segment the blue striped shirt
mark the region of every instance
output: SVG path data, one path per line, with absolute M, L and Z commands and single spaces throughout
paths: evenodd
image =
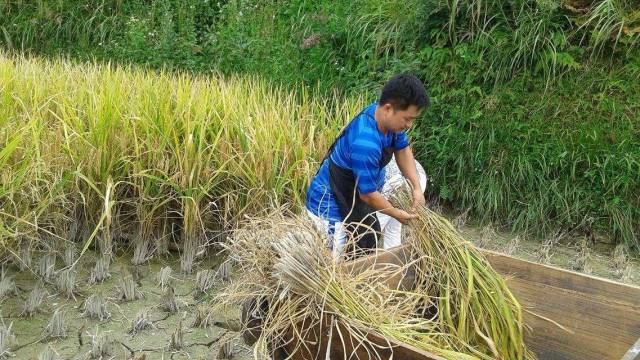
M 373 103 L 364 109 L 347 127 L 344 136 L 339 139 L 329 157 L 339 167 L 351 170 L 357 179 L 356 184 L 359 193 L 364 194 L 381 191 L 384 184 L 384 168 L 380 168 L 380 162 L 383 155 L 383 149 L 391 146 L 394 134 L 389 131 L 386 135 L 378 129 L 374 115 L 378 103 Z M 329 166 L 328 159 L 324 159 L 318 172 L 312 180 L 307 193 L 306 202 L 306 208 L 314 214 L 329 221 L 330 223 L 341 222 L 343 218 L 331 191 L 329 179 Z M 409 145 L 405 132 L 398 132 L 396 136 L 395 150 L 401 150 Z

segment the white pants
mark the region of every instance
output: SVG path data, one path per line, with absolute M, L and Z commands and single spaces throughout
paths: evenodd
M 312 221 L 314 225 L 319 231 L 328 235 L 327 240 L 327 247 L 332 249 L 334 256 L 339 256 L 342 252 L 347 240 L 347 236 L 341 222 L 331 225 L 328 220 L 317 216 L 307 209 L 307 215 Z M 380 212 L 376 212 L 382 233 L 384 245 L 384 249 L 389 249 L 401 245 L 402 224 L 394 218 Z M 394 157 L 391 161 L 385 168 L 385 182 L 383 186 L 382 195 L 388 199 L 393 192 L 403 185 L 405 180 L 398 167 Z M 422 166 L 416 161 L 420 186 L 423 193 L 426 188 L 427 176 Z

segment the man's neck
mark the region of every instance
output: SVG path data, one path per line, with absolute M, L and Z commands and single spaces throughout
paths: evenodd
M 383 110 L 381 106 L 377 105 L 374 113 L 374 117 L 376 121 L 378 129 L 385 135 L 389 134 L 388 133 L 388 131 L 386 128 L 383 124 L 382 119 L 383 114 Z

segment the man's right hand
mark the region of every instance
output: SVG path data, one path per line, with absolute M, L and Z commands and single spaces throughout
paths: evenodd
M 418 215 L 414 213 L 410 213 L 403 210 L 397 209 L 394 213 L 393 217 L 399 221 L 403 224 L 407 225 L 410 221 L 410 220 L 414 219 L 418 217 Z

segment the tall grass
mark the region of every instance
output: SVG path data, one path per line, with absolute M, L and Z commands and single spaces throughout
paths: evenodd
M 0 152 L 1 171 L 0 214 L 2 250 L 11 249 L 21 236 L 41 240 L 50 237 L 84 242 L 83 252 L 92 243 L 97 243 L 104 254 L 110 253 L 126 239 L 145 241 L 162 238 L 191 246 L 190 262 L 216 233 L 231 226 L 244 215 L 259 212 L 267 206 L 300 206 L 309 179 L 317 167 L 317 160 L 342 124 L 361 107 L 362 101 L 336 98 L 319 100 L 306 93 L 275 88 L 255 77 L 223 78 L 149 71 L 103 64 L 77 64 L 64 60 L 55 61 L 0 55 L 0 136 L 4 145 Z M 190 271 L 190 265 L 183 265 L 183 270 Z M 76 223 L 80 229 L 71 232 Z

